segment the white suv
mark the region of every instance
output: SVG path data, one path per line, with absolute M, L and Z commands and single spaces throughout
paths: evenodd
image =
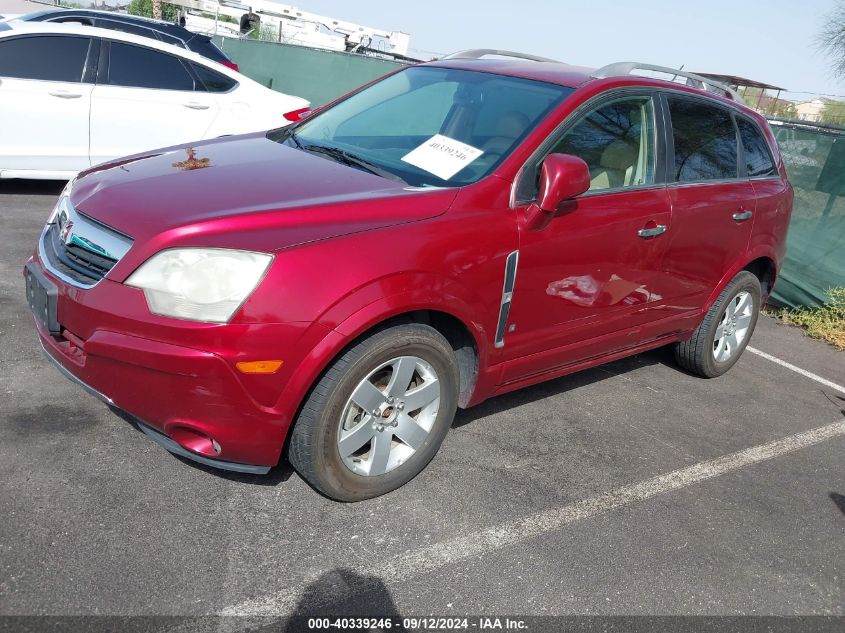
M 14 21 L 0 24 L 0 178 L 69 179 L 82 170 L 111 159 L 156 148 L 221 136 L 267 130 L 287 125 L 310 107 L 308 100 L 269 90 L 239 73 L 182 48 L 126 33 L 72 24 L 28 23 Z

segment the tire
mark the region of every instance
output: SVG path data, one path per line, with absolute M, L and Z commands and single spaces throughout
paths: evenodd
M 302 407 L 291 433 L 288 454 L 290 463 L 308 483 L 326 496 L 339 501 L 358 501 L 379 496 L 401 487 L 420 473 L 435 455 L 450 428 L 456 411 L 459 389 L 459 372 L 453 348 L 436 329 L 420 324 L 407 324 L 381 329 L 357 342 L 333 362 L 313 388 Z
M 701 323 L 688 340 L 677 343 L 675 347 L 675 359 L 681 367 L 702 377 L 711 378 L 723 375 L 737 362 L 752 336 L 759 314 L 761 303 L 761 288 L 759 278 L 747 271 L 740 271 L 724 289 L 709 310 Z M 746 311 L 744 301 L 746 295 L 752 303 Z M 731 341 L 731 333 L 736 335 Z M 721 347 L 723 339 L 726 343 Z

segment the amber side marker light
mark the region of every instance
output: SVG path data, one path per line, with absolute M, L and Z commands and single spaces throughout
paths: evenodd
M 261 361 L 255 361 L 237 362 L 236 367 L 240 372 L 250 374 L 269 374 L 274 373 L 282 366 L 283 362 L 282 360 L 263 360 Z

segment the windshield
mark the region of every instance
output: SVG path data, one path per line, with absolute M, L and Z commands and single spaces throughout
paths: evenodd
M 537 81 L 472 71 L 423 66 L 409 68 L 386 78 L 307 120 L 291 130 L 284 129 L 271 133 L 271 138 L 305 150 L 383 175 L 390 175 L 413 186 L 459 186 L 472 183 L 489 174 L 551 110 L 572 92 L 571 88 Z

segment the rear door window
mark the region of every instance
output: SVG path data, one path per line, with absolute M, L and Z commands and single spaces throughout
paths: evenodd
M 764 177 L 776 174 L 776 168 L 768 144 L 759 128 L 749 120 L 742 118 L 737 118 L 737 123 L 743 147 L 746 172 L 747 177 Z
M 176 56 L 140 46 L 111 41 L 108 77 L 108 85 L 184 91 L 193 91 L 195 87 L 194 79 L 180 59 Z
M 730 113 L 727 109 L 698 100 L 675 97 L 668 98 L 674 144 L 673 179 L 678 182 L 695 182 L 738 178 L 738 156 L 737 133 Z
M 0 76 L 14 78 L 61 82 L 81 82 L 91 38 L 81 37 L 43 35 L 10 39 L 0 41 Z

